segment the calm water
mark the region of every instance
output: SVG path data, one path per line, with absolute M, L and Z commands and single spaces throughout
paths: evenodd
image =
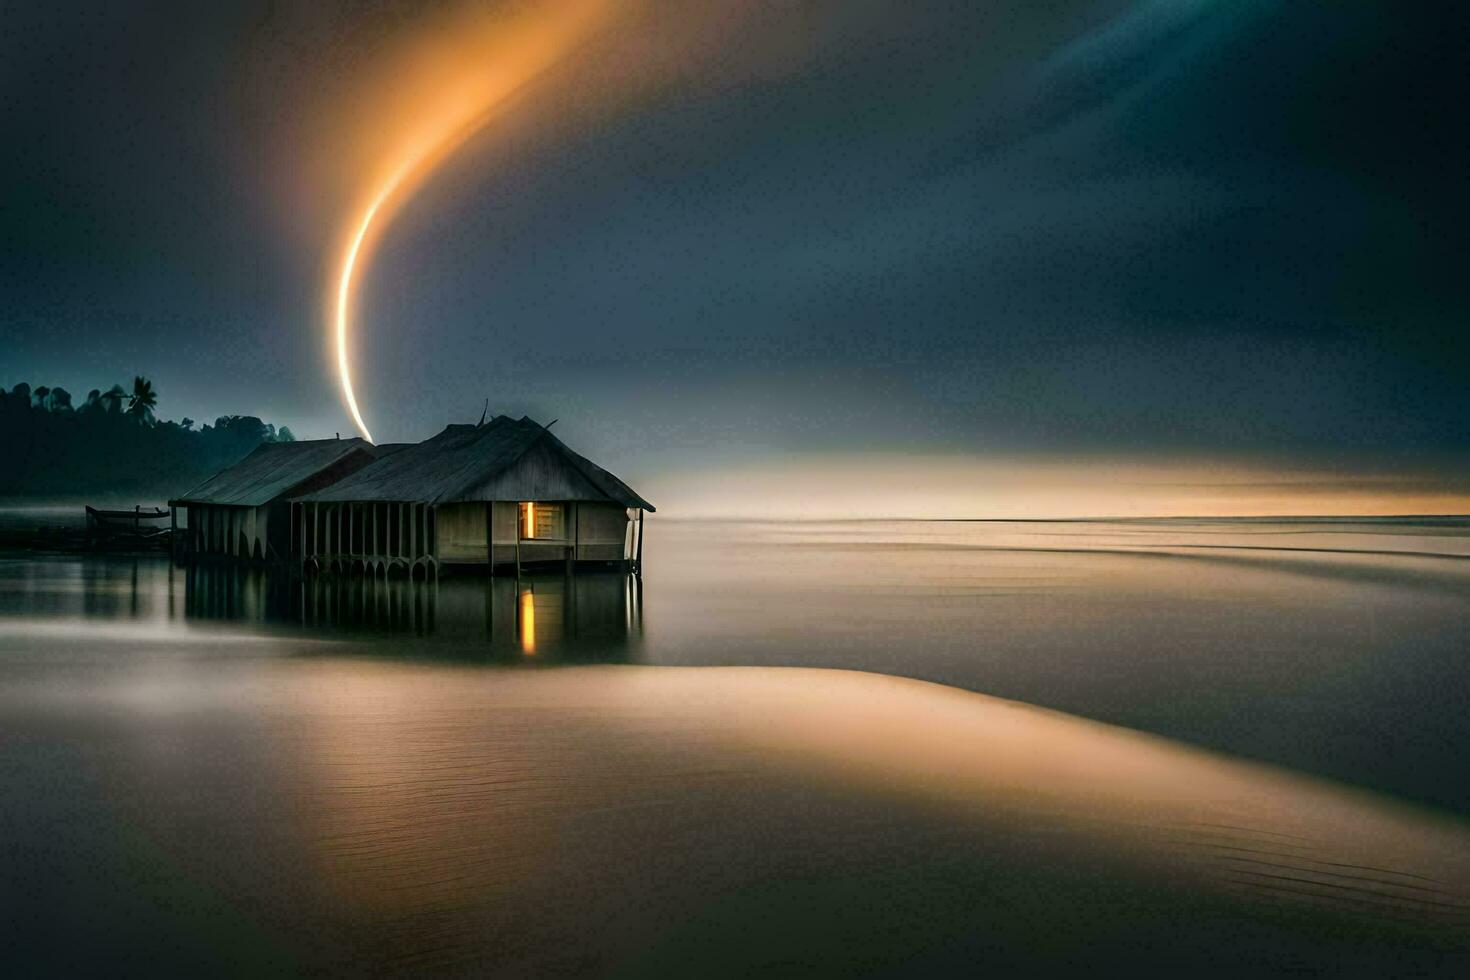
M 6 957 L 30 970 L 442 970 L 510 975 L 795 972 L 931 975 L 994 967 L 1082 971 L 1113 964 L 1137 970 L 1462 973 L 1470 919 L 1470 785 L 1462 750 L 1469 733 L 1470 522 L 650 523 L 645 580 L 614 574 L 404 582 L 301 582 L 238 568 L 175 568 L 160 560 L 0 559 L 0 817 L 7 921 L 19 924 Z

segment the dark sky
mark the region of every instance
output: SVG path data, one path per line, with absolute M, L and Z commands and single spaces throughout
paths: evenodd
M 486 396 L 494 410 L 562 419 L 560 432 L 585 450 L 632 456 L 634 472 L 686 459 L 824 450 L 1413 455 L 1469 454 L 1466 247 L 1465 15 L 1442 21 L 1429 5 L 1187 0 L 1128 2 L 831 2 L 754 4 L 740 22 L 708 17 L 711 3 L 651 5 L 631 38 L 654 49 L 635 85 L 598 74 L 614 60 L 595 44 L 459 150 L 395 217 L 362 280 L 358 381 L 364 411 L 381 442 L 426 437 L 449 421 L 474 421 Z M 351 430 L 330 365 L 322 311 L 335 227 L 315 226 L 308 162 L 333 153 L 307 126 L 357 65 L 415 28 L 421 5 L 390 3 L 367 15 L 329 5 L 53 3 L 0 10 L 0 383 L 58 383 L 78 394 L 143 372 L 156 380 L 163 417 L 255 413 L 312 437 Z M 687 37 L 671 19 L 713 21 Z

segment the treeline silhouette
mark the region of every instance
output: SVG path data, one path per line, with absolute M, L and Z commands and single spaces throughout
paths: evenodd
M 20 383 L 8 392 L 0 386 L 0 497 L 75 499 L 85 497 L 159 500 L 183 492 L 220 469 L 238 461 L 263 442 L 295 441 L 292 433 L 284 426 L 279 429 L 253 416 L 222 416 L 196 430 L 194 420 L 162 421 L 155 418 L 157 394 L 149 380 L 137 376 L 130 391 L 117 384 L 106 390 L 93 389 L 79 405 L 65 389 Z

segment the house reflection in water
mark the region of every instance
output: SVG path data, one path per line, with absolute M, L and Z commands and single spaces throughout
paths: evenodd
M 198 563 L 186 566 L 185 613 L 189 619 L 238 621 L 356 638 L 421 639 L 495 651 L 499 655 L 550 660 L 629 660 L 642 630 L 642 584 L 637 575 L 620 572 L 568 574 L 553 573 L 493 578 L 472 577 L 417 580 L 398 578 L 339 576 L 297 577 L 268 568 L 222 563 Z

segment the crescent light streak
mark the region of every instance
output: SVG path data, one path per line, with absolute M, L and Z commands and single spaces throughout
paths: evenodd
M 372 442 L 352 381 L 350 347 L 354 292 L 372 250 L 391 214 L 438 163 L 493 117 L 495 110 L 588 38 L 620 5 L 611 0 L 561 0 L 535 5 L 533 13 L 521 17 L 457 20 L 409 53 L 415 56 L 388 78 L 388 84 L 380 93 L 386 106 L 372 102 L 364 131 L 372 144 L 386 138 L 366 162 L 370 180 L 343 238 L 331 308 L 330 329 L 343 399 L 360 434 Z
M 372 442 L 373 438 L 363 418 L 355 396 L 347 352 L 348 324 L 352 281 L 358 258 L 368 231 L 383 203 L 396 189 L 401 180 L 400 173 L 383 188 L 364 213 L 346 252 L 342 267 L 337 294 L 336 313 L 336 355 L 342 393 L 357 428 L 368 441 Z

